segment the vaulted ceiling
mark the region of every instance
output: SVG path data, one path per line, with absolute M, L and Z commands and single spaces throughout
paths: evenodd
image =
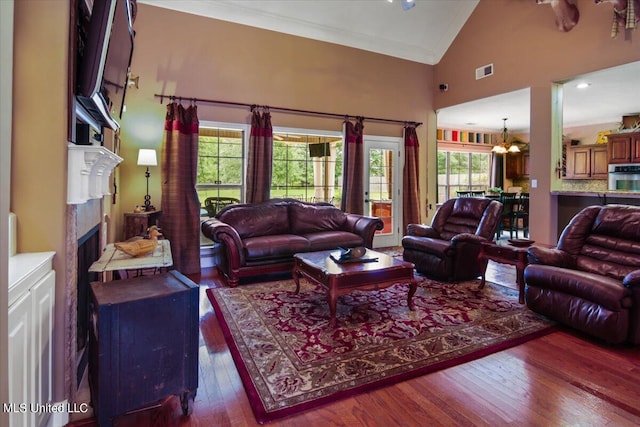
M 289 34 L 348 46 L 427 64 L 438 63 L 480 0 L 414 0 L 416 6 L 405 10 L 401 0 L 303 0 L 138 0 L 143 3 Z
M 139 0 L 138 2 L 284 33 L 343 45 L 427 64 L 437 64 L 478 4 L 479 0 L 414 0 L 416 6 L 406 9 L 402 6 L 405 0 L 282 0 Z M 565 83 L 563 123 L 565 127 L 616 122 L 624 115 L 640 113 L 639 97 L 629 93 L 629 88 L 640 88 L 640 62 L 582 76 Z M 447 108 L 438 112 L 439 126 L 472 127 L 485 130 L 501 129 L 503 116 L 508 118 L 507 126 L 513 131 L 529 132 L 529 90 L 524 89 Z M 578 80 L 588 80 L 591 84 L 588 89 L 581 91 L 574 86 Z

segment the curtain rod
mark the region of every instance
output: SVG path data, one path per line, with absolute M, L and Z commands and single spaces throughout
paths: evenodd
M 231 106 L 249 108 L 251 112 L 256 108 L 266 108 L 272 111 L 319 116 L 346 119 L 350 117 L 359 118 L 369 121 L 398 124 L 411 124 L 417 127 L 423 124 L 420 122 L 380 118 L 361 116 L 357 116 L 345 114 L 331 113 L 281 107 L 264 106 L 253 104 L 226 101 L 203 99 L 199 98 L 187 97 L 173 96 L 158 94 L 154 94 L 155 97 L 160 98 L 160 103 L 163 104 L 165 98 L 169 99 L 173 101 L 178 100 L 181 102 L 183 100 L 198 103 L 207 103 Z

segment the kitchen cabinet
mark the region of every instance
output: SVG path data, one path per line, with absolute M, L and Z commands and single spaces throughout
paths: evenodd
M 615 164 L 626 163 L 640 163 L 640 131 L 635 132 L 621 133 L 608 135 L 607 138 L 608 153 L 609 163 Z
M 507 153 L 505 163 L 505 175 L 507 179 L 517 179 L 529 176 L 529 161 L 530 157 L 528 151 L 522 151 L 518 153 Z
M 111 426 L 116 416 L 130 411 L 147 407 L 171 395 L 180 395 L 183 414 L 189 415 L 198 385 L 199 293 L 198 286 L 179 272 L 174 270 L 164 273 L 108 282 L 91 282 L 91 311 L 89 381 L 93 406 L 100 426 Z
M 530 155 L 529 151 L 523 151 L 522 154 L 522 168 L 523 168 L 522 172 L 523 176 L 528 178 L 530 175 Z
M 568 146 L 566 151 L 567 157 L 566 179 L 608 179 L 608 154 L 607 145 L 603 144 L 594 144 L 592 145 L 586 145 Z

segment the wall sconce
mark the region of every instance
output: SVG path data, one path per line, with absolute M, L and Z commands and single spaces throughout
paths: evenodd
M 144 200 L 144 211 L 154 211 L 155 207 L 150 203 L 151 197 L 149 194 L 149 181 L 150 175 L 149 166 L 157 166 L 157 158 L 155 149 L 140 149 L 138 156 L 137 165 L 142 166 L 146 166 L 146 170 L 145 174 L 146 180 L 146 194 Z

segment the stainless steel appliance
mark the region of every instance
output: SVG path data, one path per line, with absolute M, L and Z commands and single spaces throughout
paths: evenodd
M 610 164 L 608 167 L 608 189 L 611 190 L 636 191 L 640 191 L 640 164 L 637 163 L 633 164 Z

